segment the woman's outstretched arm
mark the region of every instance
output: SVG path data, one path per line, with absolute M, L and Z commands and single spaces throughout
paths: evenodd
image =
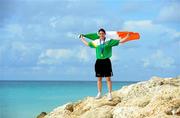
M 88 43 L 82 35 L 80 35 L 80 38 L 83 43 L 87 46 L 88 46 Z
M 129 39 L 130 34 L 129 33 L 126 35 L 127 36 L 119 40 L 121 41 L 118 43 L 120 43 L 124 42 L 128 37 Z

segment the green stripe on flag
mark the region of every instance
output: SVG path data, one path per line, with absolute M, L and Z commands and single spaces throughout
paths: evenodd
M 91 33 L 87 34 L 83 34 L 83 36 L 89 39 L 94 40 L 99 39 L 99 37 L 97 33 Z

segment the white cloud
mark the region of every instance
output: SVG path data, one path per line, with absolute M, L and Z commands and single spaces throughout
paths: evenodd
M 79 74 L 79 68 L 77 67 L 69 66 L 71 67 L 67 67 L 69 68 L 64 71 L 66 73 L 64 74 L 70 75 L 74 75 Z
M 23 60 L 26 55 L 28 55 L 28 54 L 30 50 L 30 48 L 29 48 L 22 43 L 20 42 L 13 42 L 11 46 L 12 54 L 14 55 L 11 55 L 15 58 L 18 58 L 19 60 Z
M 114 61 L 118 61 L 120 59 L 118 58 L 122 58 L 118 56 L 121 56 L 118 54 L 119 50 L 117 46 L 116 48 L 113 49 L 112 54 L 111 60 Z
M 82 46 L 78 47 L 74 47 L 70 49 L 71 48 L 65 49 L 48 49 L 40 54 L 38 61 L 38 64 L 46 64 L 50 65 L 57 64 L 61 64 L 66 61 L 67 62 L 72 60 L 70 59 L 75 59 L 76 61 L 85 63 L 90 61 L 91 59 L 95 58 L 95 49 L 92 49 L 88 47 Z M 115 52 L 113 52 L 112 59 L 111 57 L 112 61 L 117 61 L 118 59 L 117 53 Z
M 72 59 L 75 59 L 81 62 L 85 62 L 89 61 L 92 57 L 93 56 L 94 56 L 92 52 L 94 51 L 93 49 L 93 51 L 89 49 L 88 48 L 90 47 L 85 47 L 79 46 L 81 47 L 74 47 L 70 49 L 47 49 L 44 53 L 43 51 L 39 57 L 38 64 L 61 64 L 62 62 L 69 61 Z
M 67 49 L 48 49 L 44 52 L 40 54 L 42 55 L 39 56 L 39 59 L 38 64 L 57 64 L 62 63 L 62 60 L 69 58 L 71 58 L 73 53 L 72 54 L 71 50 Z
M 49 25 L 54 28 L 55 28 L 58 22 L 57 17 L 54 16 L 50 18 L 49 21 L 50 22 Z
M 139 34 L 144 34 L 146 33 L 152 36 L 158 36 L 158 37 L 163 35 L 164 36 L 170 39 L 180 38 L 180 32 L 174 29 L 166 27 L 160 24 L 156 24 L 154 23 L 150 20 L 132 20 L 130 21 L 125 21 L 123 25 L 123 28 L 122 29 L 126 31 L 136 31 L 141 33 Z
M 150 29 L 154 27 L 154 26 L 151 20 L 139 20 L 133 21 L 135 20 L 131 20 L 129 21 L 125 21 L 123 26 L 123 30 L 127 30 L 142 29 Z
M 5 31 L 9 31 L 7 32 L 11 33 L 12 37 L 17 36 L 21 38 L 25 37 L 23 35 L 24 31 L 23 33 L 23 27 L 19 24 L 8 24 L 5 29 L 7 30 Z
M 79 18 L 78 20 L 77 17 L 69 16 L 71 15 L 67 15 L 65 16 L 61 17 L 63 16 L 54 16 L 49 19 L 49 25 L 53 27 L 53 28 L 57 28 L 58 27 L 62 29 L 69 29 L 71 27 L 77 26 L 75 25 L 80 22 L 79 21 L 79 19 L 81 21 L 82 19 L 81 20 Z
M 145 7 L 143 6 L 139 7 L 139 3 L 137 2 L 125 2 L 123 6 L 122 5 L 122 10 L 126 12 L 126 13 L 129 12 L 137 12 L 135 11 L 140 12 L 140 10 L 141 10 Z
M 114 61 L 118 61 L 119 59 L 118 55 L 115 53 L 113 53 L 112 56 L 111 60 Z
M 142 58 L 143 64 L 143 66 L 146 67 L 152 67 L 165 69 L 168 68 L 173 68 L 174 66 L 174 60 L 173 58 L 166 55 L 165 54 L 162 50 L 157 50 L 157 51 L 150 55 L 150 56 L 143 59 Z
M 67 58 L 72 55 L 72 52 L 70 50 L 66 49 L 48 49 L 45 54 L 47 57 L 52 57 L 57 58 L 55 59 L 61 58 L 64 57 L 62 58 Z
M 75 29 L 74 28 L 76 29 L 80 27 L 83 28 L 88 28 L 93 26 L 96 27 L 102 27 L 106 25 L 106 23 L 107 25 L 109 21 L 104 18 L 98 17 L 99 16 L 93 17 L 86 17 L 71 15 L 67 15 L 63 16 L 54 16 L 49 19 L 49 25 L 53 28 L 67 29 L 71 28 Z
M 37 44 L 27 43 L 28 42 L 12 41 L 5 41 L 7 42 L 3 43 L 2 44 L 0 47 L 0 64 L 3 64 L 3 66 L 11 66 L 13 67 L 14 65 L 18 66 L 16 65 L 23 66 L 21 65 L 28 66 L 36 64 L 36 60 L 40 50 L 41 50 L 41 46 Z
M 68 38 L 73 39 L 79 39 L 79 36 L 78 38 L 79 34 L 76 34 L 72 32 L 67 32 L 66 35 Z
M 26 59 L 27 59 L 31 56 L 32 56 L 31 54 L 35 53 L 33 52 L 38 50 L 35 50 L 39 48 L 35 46 L 37 45 L 33 45 L 26 43 L 14 41 L 15 42 L 9 42 L 9 44 L 6 44 L 2 47 L 4 48 L 3 53 L 2 51 L 4 57 L 7 57 L 8 55 L 9 59 L 16 61 L 26 61 Z
M 169 29 L 170 31 L 170 29 L 160 24 L 156 24 L 152 22 L 154 21 L 150 20 L 132 20 L 128 21 L 125 21 L 123 25 L 123 29 L 122 27 L 123 30 L 132 31 L 137 31 L 141 33 L 150 33 L 148 34 L 152 33 L 154 35 L 161 34 L 163 32 L 167 32 Z
M 179 11 L 180 6 L 180 2 L 174 2 L 166 6 L 161 9 L 158 17 L 158 20 L 163 21 L 172 21 L 170 22 L 175 21 L 180 22 L 180 14 L 178 13 Z
M 87 61 L 91 59 L 89 58 L 92 58 L 92 53 L 87 51 L 89 50 L 85 49 L 87 48 L 82 47 L 80 47 L 77 51 L 76 49 L 77 53 L 77 56 L 75 57 L 85 62 L 89 62 Z M 74 53 L 75 53 L 75 52 L 74 51 Z

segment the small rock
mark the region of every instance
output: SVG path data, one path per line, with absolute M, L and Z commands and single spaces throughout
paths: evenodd
M 39 118 L 43 118 L 48 114 L 46 112 L 42 112 L 36 117 Z

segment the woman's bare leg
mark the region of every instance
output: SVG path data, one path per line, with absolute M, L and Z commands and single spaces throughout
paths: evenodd
M 106 80 L 108 88 L 108 92 L 111 93 L 112 91 L 112 85 L 111 78 L 110 77 L 106 77 Z
M 98 77 L 97 83 L 98 93 L 96 97 L 94 98 L 98 99 L 101 98 L 102 94 L 101 92 L 102 90 L 102 77 Z
M 98 92 L 101 93 L 102 89 L 102 77 L 98 77 L 97 85 L 98 89 Z
M 107 98 L 108 96 L 108 100 L 111 101 L 112 99 L 112 93 L 111 95 L 112 89 L 112 85 L 111 78 L 110 77 L 106 77 L 106 80 L 108 88 L 108 93 L 109 91 Z

